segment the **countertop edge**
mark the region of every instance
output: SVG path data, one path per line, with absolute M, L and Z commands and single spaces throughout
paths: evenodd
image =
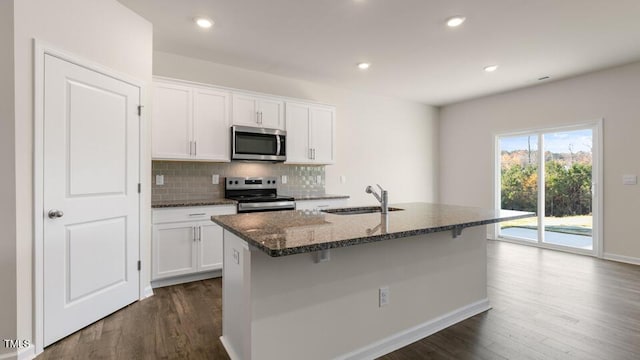
M 190 201 L 186 200 L 183 202 L 153 204 L 152 202 L 151 208 L 154 209 L 175 208 L 180 207 L 189 207 L 206 206 L 210 206 L 237 205 L 237 201 L 233 200 L 223 199 L 218 200 L 211 200 L 209 201 L 205 200 L 199 201 L 201 200 Z
M 274 250 L 264 246 L 263 245 L 231 227 L 221 222 L 216 221 L 216 216 L 212 216 L 210 220 L 219 225 L 224 229 L 229 231 L 251 245 L 259 249 L 271 257 L 279 257 L 319 251 L 351 246 L 368 243 L 433 233 L 457 230 L 461 231 L 465 228 L 492 224 L 505 221 L 528 218 L 536 215 L 532 213 L 527 214 L 462 223 L 436 227 L 419 229 L 355 238 L 302 246 L 278 250 Z

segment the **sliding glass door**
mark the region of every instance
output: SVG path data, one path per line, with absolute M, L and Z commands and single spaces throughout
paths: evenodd
M 524 133 L 500 135 L 496 138 L 498 171 L 496 175 L 497 202 L 501 209 L 528 211 L 537 213 L 538 217 L 501 223 L 497 226 L 498 238 L 584 253 L 598 254 L 598 242 L 597 233 L 594 229 L 599 217 L 597 192 L 600 167 L 599 141 L 600 123 L 587 126 L 558 129 L 549 129 Z

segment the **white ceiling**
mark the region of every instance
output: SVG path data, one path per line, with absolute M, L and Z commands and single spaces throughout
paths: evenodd
M 537 78 L 550 75 L 552 80 L 640 60 L 640 0 L 119 0 L 125 5 L 151 21 L 154 26 L 154 49 L 274 74 L 437 105 L 442 105 L 466 99 L 540 83 Z M 198 29 L 193 22 L 194 16 L 208 16 L 216 22 L 210 30 Z M 460 14 L 468 19 L 461 27 L 453 29 L 445 26 L 446 18 Z M 482 68 L 493 63 L 501 66 L 495 73 L 485 73 Z M 355 66 L 363 61 L 372 62 L 371 68 L 365 72 Z

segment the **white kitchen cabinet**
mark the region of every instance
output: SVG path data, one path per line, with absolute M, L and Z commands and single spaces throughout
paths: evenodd
M 335 107 L 306 103 L 286 102 L 287 153 L 287 163 L 320 164 L 331 164 L 335 162 L 334 153 Z
M 160 81 L 156 80 L 154 84 L 152 127 L 152 155 L 153 159 L 182 160 L 222 161 L 230 161 L 229 129 L 230 103 L 230 92 L 223 90 L 197 86 L 190 86 L 179 83 L 164 80 Z
M 317 211 L 326 209 L 331 208 L 337 208 L 346 207 L 348 204 L 348 198 L 340 198 L 338 199 L 328 199 L 306 200 L 296 200 L 296 210 L 302 210 Z
M 187 159 L 191 158 L 192 138 L 192 92 L 190 88 L 180 85 L 162 82 L 155 82 L 153 88 L 152 137 L 152 157 L 162 159 Z
M 223 264 L 223 253 L 222 249 L 223 245 L 223 229 L 218 225 L 210 221 L 208 222 L 199 223 L 199 230 L 200 240 L 197 265 L 199 271 L 204 271 L 221 269 Z
M 284 129 L 284 103 L 281 99 L 257 96 L 234 91 L 233 96 L 232 107 L 232 124 L 237 125 L 256 127 L 260 127 L 276 129 Z
M 219 206 L 153 209 L 152 252 L 152 280 L 162 279 L 222 269 L 223 248 L 223 231 L 220 226 L 210 221 L 211 216 L 216 215 L 235 214 L 236 208 L 232 205 L 223 205 Z
M 192 273 L 197 271 L 196 257 L 197 245 L 196 239 L 197 231 L 195 224 L 191 223 L 174 223 L 170 224 L 161 224 L 153 226 L 153 252 L 154 254 L 152 267 L 153 269 L 153 279 L 156 279 L 181 275 Z

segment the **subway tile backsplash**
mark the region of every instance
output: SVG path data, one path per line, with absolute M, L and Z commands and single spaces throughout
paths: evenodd
M 239 176 L 278 176 L 278 193 L 296 196 L 303 195 L 323 195 L 325 191 L 325 165 L 294 165 L 266 163 L 237 162 L 227 163 L 184 162 L 167 161 L 152 161 L 152 201 L 213 199 L 224 197 L 224 178 Z M 156 175 L 164 175 L 164 185 L 156 185 Z M 219 175 L 219 185 L 213 185 L 211 177 L 215 174 Z M 288 179 L 287 184 L 281 184 L 281 175 L 286 175 Z M 321 181 L 317 182 L 319 176 Z

